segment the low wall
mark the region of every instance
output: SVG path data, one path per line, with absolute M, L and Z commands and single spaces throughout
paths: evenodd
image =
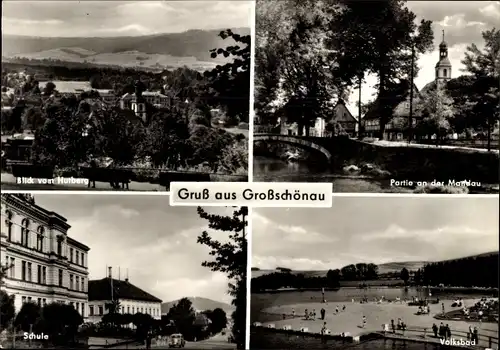
M 400 346 L 406 343 L 412 343 L 428 350 L 438 350 L 443 348 L 440 343 L 412 338 L 394 337 L 390 335 L 383 335 L 377 332 L 370 332 L 359 336 L 354 339 L 351 337 L 343 337 L 327 335 L 325 336 L 318 334 L 289 330 L 276 329 L 259 326 L 252 326 L 250 329 L 250 344 L 251 348 L 267 349 L 312 349 L 335 348 L 364 349 L 387 349 L 391 348 L 395 349 L 406 348 Z M 445 349 L 455 350 L 464 349 L 464 347 L 447 345 Z
M 353 162 L 358 164 L 362 162 L 373 163 L 390 172 L 393 179 L 398 180 L 426 181 L 430 182 L 434 180 L 444 182 L 447 186 L 449 180 L 461 181 L 466 180 L 484 183 L 495 184 L 499 182 L 499 170 L 500 158 L 498 153 L 470 150 L 429 147 L 425 148 L 406 146 L 400 146 L 394 147 L 377 145 L 354 140 L 338 139 L 333 141 L 332 147 L 338 148 L 334 152 L 334 166 L 341 166 L 345 163 Z

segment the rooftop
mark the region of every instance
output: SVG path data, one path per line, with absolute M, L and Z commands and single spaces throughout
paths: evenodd
M 161 300 L 146 292 L 125 280 L 120 280 L 112 279 L 112 284 L 110 278 L 104 278 L 100 280 L 90 280 L 88 284 L 88 301 L 99 300 L 112 300 L 111 285 L 113 286 L 113 298 L 118 300 L 121 299 L 136 300 L 140 301 L 157 302 L 161 303 Z
M 90 82 L 86 81 L 51 81 L 56 85 L 56 90 L 62 93 L 77 93 L 92 90 Z M 39 82 L 39 86 L 40 90 L 43 90 L 48 81 L 43 82 Z

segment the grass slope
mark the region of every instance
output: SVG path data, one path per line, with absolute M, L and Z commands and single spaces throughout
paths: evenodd
M 199 61 L 212 61 L 209 50 L 214 48 L 225 47 L 235 43 L 230 39 L 224 40 L 217 36 L 221 30 L 191 30 L 181 33 L 172 33 L 142 36 L 116 37 L 77 37 L 73 38 L 63 37 L 36 37 L 12 35 L 2 35 L 2 56 L 11 57 L 17 56 L 22 57 L 52 50 L 58 50 L 59 54 L 65 53 L 72 57 L 87 58 L 92 57 L 86 53 L 97 54 L 109 54 L 135 51 L 145 54 L 156 55 L 164 55 L 178 57 L 193 57 Z M 250 35 L 250 28 L 233 28 L 234 32 L 243 35 Z M 59 57 L 51 57 L 57 59 Z
M 192 306 L 194 309 L 199 311 L 212 310 L 216 308 L 219 308 L 225 311 L 229 318 L 234 309 L 232 305 L 225 303 L 212 300 L 207 298 L 197 297 L 189 297 L 188 299 L 192 302 Z M 161 305 L 162 314 L 167 314 L 171 307 L 178 303 L 179 300 L 173 300 L 175 301 L 166 302 Z

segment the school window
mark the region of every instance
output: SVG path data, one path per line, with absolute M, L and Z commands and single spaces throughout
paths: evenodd
M 15 258 L 10 258 L 10 266 L 11 266 L 9 270 L 10 278 L 15 278 Z
M 40 307 L 41 305 L 41 298 L 37 298 L 37 303 Z
M 79 262 L 79 254 L 80 253 L 76 252 L 76 263 L 78 266 Z
M 71 273 L 69 276 L 70 284 L 69 288 L 72 290 L 73 288 L 73 276 Z
M 42 305 L 45 306 L 46 304 L 46 300 L 44 297 L 42 300 Z
M 99 306 L 99 315 L 103 315 L 103 306 Z
M 131 313 L 130 312 L 130 306 L 127 306 L 127 314 Z
M 81 291 L 84 292 L 85 291 L 84 284 L 84 279 L 82 276 L 81 281 Z
M 27 298 L 29 303 L 33 302 L 32 301 L 32 297 L 29 297 Z
M 26 281 L 26 274 L 27 276 L 26 269 L 26 262 L 24 261 L 22 261 L 22 274 L 21 279 L 24 281 Z
M 77 275 L 76 278 L 75 288 L 78 292 L 80 284 L 79 278 Z
M 41 284 L 42 282 L 42 269 L 41 265 L 37 265 L 37 283 Z
M 81 253 L 81 265 L 84 266 L 85 266 L 84 259 L 84 253 Z
M 92 316 L 94 315 L 94 306 L 89 306 L 89 315 Z
M 28 263 L 28 281 L 31 282 L 32 282 L 32 263 Z
M 10 241 L 12 240 L 12 224 L 13 226 L 12 220 L 13 216 L 12 212 L 11 212 L 7 210 L 6 212 L 6 216 L 7 234 L 7 240 Z
M 443 74 L 444 77 L 447 77 L 447 69 L 444 69 Z
M 58 276 L 58 285 L 62 287 L 63 285 L 63 270 L 59 269 Z
M 46 284 L 46 276 L 47 270 L 45 266 L 43 266 L 42 269 L 42 284 Z
M 26 303 L 26 299 L 27 299 L 24 295 L 22 298 L 22 304 L 25 304 Z
M 73 248 L 70 248 L 70 262 L 73 262 Z

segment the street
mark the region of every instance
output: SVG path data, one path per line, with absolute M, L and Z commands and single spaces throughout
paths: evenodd
M 186 341 L 185 347 L 181 348 L 186 350 L 197 349 L 236 349 L 236 344 L 230 343 L 228 341 L 227 336 L 217 335 L 211 338 L 202 341 L 194 342 Z M 146 349 L 146 346 L 143 344 L 136 345 L 129 345 L 124 348 L 131 349 Z M 156 345 L 152 344 L 151 349 L 169 349 L 169 345 Z

